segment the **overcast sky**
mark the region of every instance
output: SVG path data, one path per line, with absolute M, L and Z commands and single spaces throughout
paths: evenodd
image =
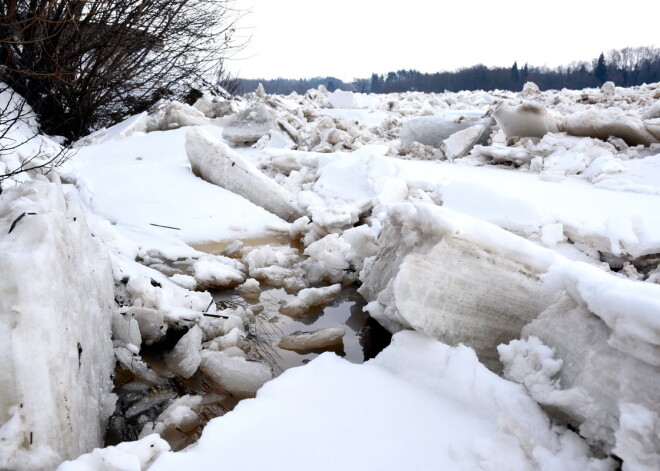
M 244 78 L 309 78 L 317 76 L 334 76 L 344 80 L 369 77 L 373 72 L 383 73 L 404 69 L 414 69 L 424 72 L 450 70 L 482 63 L 489 66 L 511 66 L 514 61 L 522 64 L 555 66 L 596 58 L 600 53 L 629 46 L 660 46 L 660 1 L 656 0 L 546 0 L 456 0 L 445 2 L 430 0 L 235 0 L 239 8 L 252 10 L 240 22 L 242 35 L 252 34 L 249 45 L 229 63 L 229 68 Z

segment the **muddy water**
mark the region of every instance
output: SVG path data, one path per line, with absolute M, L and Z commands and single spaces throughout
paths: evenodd
M 219 308 L 240 306 L 249 307 L 256 312 L 255 322 L 249 326 L 243 348 L 249 358 L 259 359 L 268 363 L 276 377 L 287 369 L 305 364 L 323 352 L 311 351 L 300 353 L 279 348 L 278 343 L 283 336 L 299 331 L 310 331 L 330 327 L 344 327 L 346 332 L 341 345 L 333 351 L 351 362 L 360 363 L 373 357 L 390 343 L 391 335 L 363 311 L 365 302 L 354 287 L 343 288 L 340 297 L 330 305 L 313 309 L 296 318 L 289 317 L 279 312 L 280 305 L 295 297 L 282 289 L 265 287 L 257 299 L 245 299 L 232 290 L 211 292 Z M 184 430 L 168 429 L 161 434 L 174 450 L 180 450 L 197 441 L 208 421 L 233 409 L 240 400 L 225 391 L 198 370 L 190 379 L 181 378 L 167 367 L 165 359 L 185 332 L 170 329 L 166 337 L 156 345 L 143 346 L 140 355 L 161 380 L 158 384 L 148 383 L 117 366 L 115 381 L 115 392 L 119 398 L 116 412 L 110 419 L 106 435 L 105 446 L 114 445 L 122 441 L 136 440 L 144 426 L 154 421 L 172 401 L 185 395 L 199 396 L 203 397 L 198 423 Z M 301 248 L 286 235 L 241 241 L 243 247 L 270 244 L 295 246 L 303 258 Z M 194 248 L 210 253 L 220 254 L 227 250 L 228 242 L 201 245 Z
M 251 333 L 257 337 L 252 346 L 262 358 L 271 364 L 276 375 L 289 368 L 303 365 L 326 350 L 313 351 L 308 353 L 299 353 L 279 348 L 277 345 L 281 337 L 300 331 L 304 332 L 332 327 L 345 327 L 346 333 L 343 338 L 343 347 L 330 350 L 349 361 L 356 363 L 360 363 L 372 357 L 389 343 L 390 335 L 376 323 L 363 309 L 366 303 L 354 287 L 343 288 L 339 300 L 328 306 L 315 308 L 297 318 L 290 317 L 279 312 L 280 305 L 296 296 L 287 294 L 282 288 L 269 288 L 261 292 L 258 300 L 245 300 L 232 292 L 216 292 L 214 296 L 218 303 L 228 302 L 232 304 L 246 304 L 254 309 L 257 306 L 263 306 L 263 311 L 257 315 L 255 324 L 251 329 Z
M 305 364 L 323 352 L 318 351 L 301 354 L 277 347 L 280 337 L 298 331 L 307 331 L 330 327 L 344 327 L 346 331 L 342 347 L 334 352 L 353 363 L 360 363 L 374 356 L 388 344 L 391 336 L 362 310 L 366 303 L 353 287 L 344 288 L 338 300 L 331 305 L 314 309 L 299 318 L 294 319 L 278 312 L 280 305 L 295 296 L 286 293 L 283 289 L 269 288 L 262 291 L 258 300 L 247 301 L 230 290 L 214 292 L 214 297 L 219 306 L 228 305 L 251 307 L 263 306 L 263 310 L 256 316 L 255 323 L 249 327 L 247 339 L 244 347 L 250 357 L 257 357 L 271 365 L 275 376 L 290 368 Z M 174 450 L 180 450 L 197 441 L 208 421 L 233 409 L 240 400 L 223 390 L 199 371 L 189 379 L 183 379 L 172 372 L 166 365 L 165 358 L 180 338 L 186 332 L 170 330 L 167 337 L 156 345 L 144 346 L 140 352 L 142 357 L 162 380 L 160 384 L 151 384 L 143 381 L 124 370 L 118 364 L 115 379 L 115 392 L 119 398 L 117 410 L 110 420 L 106 435 L 105 445 L 115 445 L 122 441 L 136 440 L 141 429 L 147 424 L 154 421 L 172 400 L 187 394 L 202 396 L 203 400 L 198 423 L 188 430 L 168 429 L 162 435 Z

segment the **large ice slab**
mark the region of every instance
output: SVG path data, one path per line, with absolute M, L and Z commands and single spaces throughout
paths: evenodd
M 388 217 L 378 240 L 379 249 L 377 255 L 367 260 L 359 278 L 363 283 L 359 291 L 370 303 L 367 307 L 372 316 L 392 332 L 408 327 L 452 345 L 463 343 L 476 349 L 486 359 L 493 359 L 498 344 L 519 336 L 521 329 L 552 303 L 554 297 L 544 286 L 540 278 L 555 255 L 517 236 L 494 226 L 427 203 L 399 203 L 388 207 Z
M 287 191 L 260 171 L 250 162 L 233 151 L 226 145 L 200 129 L 191 129 L 186 136 L 186 150 L 194 173 L 209 181 L 246 198 L 254 203 L 287 221 L 292 222 L 302 216 L 302 212 L 295 203 L 295 198 Z
M 106 421 L 114 408 L 111 376 L 114 370 L 114 358 L 110 336 L 114 301 L 112 272 L 105 251 L 91 234 L 77 202 L 73 199 L 65 200 L 60 184 L 43 181 L 32 181 L 14 189 L 5 190 L 0 198 L 0 264 L 2 271 L 0 282 L 0 446 L 0 468 L 19 470 L 50 470 L 65 459 L 72 459 L 101 445 Z
M 401 133 L 401 147 L 408 146 L 414 142 L 418 142 L 422 144 L 440 148 L 445 140 L 457 132 L 479 125 L 483 127 L 479 136 L 475 142 L 485 143 L 489 137 L 492 123 L 491 119 L 467 119 L 463 118 L 455 119 L 437 116 L 426 116 L 409 120 L 404 123 Z

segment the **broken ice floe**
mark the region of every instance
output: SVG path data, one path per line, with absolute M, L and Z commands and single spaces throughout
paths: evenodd
M 543 258 L 538 261 L 532 256 L 533 244 L 523 240 L 516 241 L 514 235 L 495 227 L 481 227 L 484 223 L 432 205 L 403 203 L 388 207 L 388 219 L 378 239 L 378 254 L 366 261 L 360 276 L 362 284 L 359 290 L 370 303 L 367 307 L 371 315 L 392 332 L 405 328 L 412 328 L 449 344 L 463 343 L 476 349 L 485 360 L 492 361 L 498 344 L 517 337 L 524 326 L 552 303 L 554 298 L 541 282 L 540 275 L 545 271 Z M 484 235 L 479 235 L 480 227 Z
M 257 141 L 271 130 L 277 128 L 277 123 L 266 105 L 262 104 L 261 103 L 242 111 L 233 116 L 223 130 L 222 134 L 223 138 L 233 143 L 240 144 L 251 144 Z
M 657 440 L 660 396 L 656 386 L 660 378 L 657 362 L 657 353 L 647 362 L 637 358 L 645 350 L 643 341 L 637 340 L 636 344 L 625 349 L 617 348 L 616 331 L 611 330 L 603 319 L 593 315 L 590 309 L 598 309 L 590 302 L 586 308 L 582 296 L 574 292 L 564 296 L 523 329 L 524 340 L 500 346 L 499 351 L 508 377 L 525 385 L 535 399 L 554 415 L 574 425 L 591 444 L 606 453 L 614 453 L 625 461 L 624 469 L 653 469 L 660 461 L 660 448 Z M 634 312 L 624 308 L 620 313 Z M 623 330 L 624 326 L 616 326 L 617 331 Z M 634 410 L 633 416 L 626 415 Z M 643 330 L 637 333 L 645 336 Z
M 474 142 L 485 143 L 490 135 L 492 125 L 490 119 L 480 119 L 460 118 L 456 120 L 444 117 L 436 116 L 432 117 L 422 117 L 409 120 L 404 123 L 401 133 L 401 146 L 404 147 L 408 146 L 415 142 L 439 148 L 442 146 L 444 141 L 457 132 L 476 126 L 482 126 L 481 131 Z M 471 133 L 475 132 L 477 130 L 472 130 Z
M 288 316 L 297 317 L 302 315 L 314 308 L 325 305 L 330 304 L 336 300 L 340 294 L 342 285 L 336 284 L 321 288 L 307 288 L 302 290 L 297 294 L 295 299 L 287 302 L 280 307 L 280 312 Z
M 253 396 L 259 388 L 273 377 L 271 369 L 268 365 L 258 361 L 250 361 L 244 358 L 230 356 L 222 352 L 204 350 L 202 353 L 201 370 L 215 382 L 225 390 L 230 393 L 242 397 L 246 397 Z
M 207 133 L 200 129 L 191 129 L 186 136 L 186 150 L 194 172 L 208 180 L 248 199 L 258 205 L 279 216 L 286 221 L 292 222 L 303 215 L 295 203 L 293 196 L 259 171 L 253 164 Z

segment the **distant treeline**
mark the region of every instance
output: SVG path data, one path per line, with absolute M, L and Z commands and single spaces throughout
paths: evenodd
M 304 93 L 308 90 L 323 85 L 330 91 L 337 89 L 366 93 L 384 93 L 414 91 L 435 92 L 470 90 L 492 90 L 497 89 L 519 91 L 527 80 L 535 82 L 541 90 L 556 89 L 578 89 L 601 86 L 605 81 L 612 81 L 619 86 L 633 86 L 648 83 L 660 82 L 660 49 L 655 47 L 639 47 L 609 51 L 590 62 L 582 61 L 554 68 L 531 66 L 527 64 L 520 66 L 516 63 L 507 68 L 503 67 L 490 68 L 483 65 L 478 65 L 451 72 L 424 73 L 414 70 L 401 70 L 384 75 L 374 74 L 369 78 L 356 78 L 350 84 L 333 77 L 318 77 L 310 79 L 277 79 L 273 80 L 253 79 L 237 79 L 236 93 L 241 94 L 255 90 L 259 83 L 262 83 L 267 93 L 275 94 Z

